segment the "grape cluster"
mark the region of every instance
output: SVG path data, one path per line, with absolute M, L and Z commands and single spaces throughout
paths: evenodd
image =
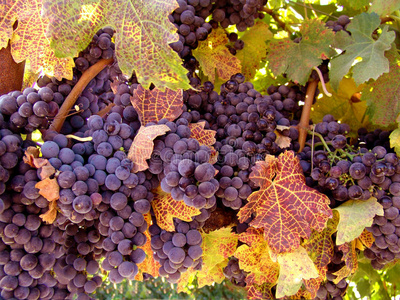
M 350 18 L 346 15 L 340 15 L 337 20 L 334 21 L 332 20 L 327 21 L 325 26 L 328 28 L 332 29 L 335 32 L 341 31 L 343 30 L 350 34 L 351 33 L 346 30 L 348 25 L 351 21 Z
M 390 141 L 389 137 L 391 133 L 390 131 L 386 130 L 377 129 L 373 131 L 369 131 L 365 128 L 360 128 L 358 131 L 358 137 L 356 145 L 357 146 L 361 148 L 365 148 L 370 149 L 376 146 L 381 146 L 388 150 L 390 152 L 392 151 L 390 145 Z
M 259 11 L 267 4 L 267 0 L 216 0 L 215 3 L 215 9 L 213 10 L 212 17 L 213 21 L 219 23 L 222 28 L 226 28 L 231 25 L 236 25 L 237 30 L 240 32 L 245 31 L 249 27 L 253 27 L 255 19 L 262 19 L 265 15 Z
M 248 273 L 241 269 L 240 269 L 238 260 L 236 258 L 232 257 L 228 261 L 227 265 L 223 270 L 223 272 L 226 278 L 230 280 L 235 286 L 245 287 L 246 285 L 245 279 Z
M 14 91 L 0 97 L 0 111 L 2 115 L 2 127 L 8 128 L 15 133 L 30 133 L 37 129 L 47 129 L 50 123 L 51 119 L 55 117 L 58 112 L 59 107 L 64 99 L 55 94 L 49 87 L 43 87 L 38 90 L 31 88 L 27 88 L 22 92 Z
M 161 266 L 159 270 L 160 276 L 166 277 L 169 282 L 174 283 L 178 281 L 182 273 L 186 272 L 188 268 L 192 267 L 197 270 L 201 269 L 202 261 L 202 250 L 201 246 L 202 242 L 202 237 L 199 231 L 199 223 L 194 220 L 188 223 L 177 219 L 175 219 L 175 231 L 173 232 L 162 230 L 155 224 L 151 225 L 149 229 L 151 236 L 151 247 L 154 253 L 155 260 L 159 262 Z
M 345 278 L 336 283 L 333 282 L 338 276 L 333 274 L 337 272 L 342 268 L 345 267 L 345 263 L 343 260 L 343 253 L 338 248 L 338 246 L 334 246 L 334 254 L 331 261 L 328 265 L 328 269 L 326 275 L 327 280 L 321 285 L 317 292 L 315 299 L 319 300 L 319 299 L 323 300 L 328 299 L 342 300 L 345 294 L 348 287 L 348 284 Z M 335 240 L 335 235 L 333 237 Z

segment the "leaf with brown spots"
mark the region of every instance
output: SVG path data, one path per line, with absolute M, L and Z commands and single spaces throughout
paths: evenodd
M 167 119 L 170 121 L 174 121 L 183 111 L 183 91 L 181 90 L 174 91 L 167 88 L 163 91 L 157 88 L 152 90 L 144 89 L 140 84 L 137 89 L 134 90 L 133 97 L 131 97 L 131 102 L 138 114 L 142 127 L 151 122 L 157 123 L 162 119 Z
M 72 79 L 73 74 L 72 69 L 74 66 L 74 62 L 72 58 L 57 58 L 50 46 L 50 41 L 45 34 L 49 22 L 48 18 L 42 17 L 41 13 L 42 7 L 42 1 L 36 0 L 3 0 L 0 5 L 2 13 L 0 17 L 0 49 L 7 46 L 10 38 L 11 52 L 14 60 L 18 63 L 28 60 L 31 73 L 39 73 L 41 70 L 50 77 L 56 77 L 59 81 L 63 78 Z M 13 24 L 18 19 L 18 27 L 13 31 Z
M 224 29 L 220 28 L 217 28 L 210 33 L 205 41 L 200 41 L 197 49 L 193 50 L 193 56 L 198 60 L 202 70 L 211 82 L 215 83 L 215 73 L 217 73 L 218 77 L 223 80 L 229 80 L 232 74 L 235 74 L 241 72 L 241 64 L 239 59 L 230 53 L 226 46 L 229 40 Z
M 164 124 L 162 125 L 153 125 L 145 127 L 141 126 L 136 136 L 135 137 L 127 156 L 133 163 L 132 172 L 137 173 L 137 172 L 146 170 L 149 167 L 146 160 L 150 158 L 153 151 L 154 145 L 154 139 L 158 136 L 163 135 L 171 129 Z
M 272 250 L 277 253 L 287 252 L 292 251 L 298 248 L 300 244 L 300 238 L 309 238 L 313 229 L 320 232 L 325 229 L 328 218 L 332 217 L 332 212 L 329 206 L 330 201 L 328 197 L 311 188 L 306 185 L 305 180 L 299 159 L 293 151 L 286 151 L 277 158 L 271 155 L 267 155 L 265 161 L 258 161 L 252 169 L 250 178 L 256 186 L 260 186 L 260 190 L 252 193 L 249 197 L 246 205 L 239 210 L 238 217 L 240 222 L 244 222 L 255 213 L 256 217 L 251 221 L 250 225 L 256 228 L 264 228 L 264 236 Z
M 35 184 L 35 188 L 39 189 L 39 194 L 43 196 L 45 198 L 50 202 L 58 200 L 60 196 L 59 193 L 59 186 L 56 178 L 53 179 L 47 178 Z
M 375 240 L 373 234 L 365 229 L 364 229 L 362 233 L 358 238 L 359 242 L 365 247 L 371 247 Z M 365 249 L 360 249 L 360 248 L 358 249 L 363 250 Z
M 56 201 L 51 201 L 49 204 L 49 210 L 43 214 L 42 214 L 39 216 L 42 220 L 48 224 L 52 224 L 55 220 L 57 216 L 57 205 Z
M 173 218 L 177 218 L 186 222 L 190 222 L 194 216 L 199 215 L 201 211 L 193 207 L 188 206 L 182 201 L 178 201 L 174 200 L 170 194 L 165 192 L 159 187 L 153 191 L 154 199 L 151 203 L 157 222 L 157 224 L 160 228 L 171 232 L 176 230 L 174 225 Z
M 151 236 L 148 229 L 144 232 L 144 234 L 147 239 L 145 245 L 144 245 L 140 247 L 139 248 L 143 249 L 146 254 L 146 257 L 144 261 L 138 265 L 139 273 L 135 276 L 135 280 L 139 281 L 143 281 L 143 273 L 145 273 L 149 274 L 154 277 L 158 277 L 159 275 L 159 269 L 161 266 L 159 262 L 155 260 L 153 255 L 153 251 L 151 248 Z M 148 225 L 148 228 L 151 224 L 151 217 L 150 213 L 147 213 L 144 217 Z
M 100 29 L 109 26 L 115 29 L 115 52 L 119 67 L 126 76 L 130 77 L 134 70 L 138 80 L 145 88 L 149 88 L 151 83 L 160 88 L 181 89 L 187 89 L 192 88 L 186 75 L 187 71 L 182 65 L 182 61 L 178 54 L 168 44 L 178 41 L 179 37 L 173 24 L 169 21 L 168 16 L 179 6 L 175 0 L 143 0 L 139 1 L 123 0 L 71 0 L 67 1 L 61 0 L 43 0 L 43 10 L 42 15 L 50 19 L 46 34 L 51 40 L 51 44 L 57 56 L 64 57 L 73 57 L 88 46 L 96 32 Z
M 256 229 L 252 227 L 249 227 L 246 232 L 239 235 L 239 240 L 244 244 L 238 247 L 234 255 L 239 261 L 239 267 L 250 274 L 245 278 L 246 282 L 246 288 L 249 294 L 248 296 L 253 295 L 256 297 L 260 295 L 270 296 L 272 298 L 271 288 L 275 285 L 278 279 L 279 269 L 279 265 L 270 258 L 270 249 L 267 242 L 263 239 L 263 229 Z

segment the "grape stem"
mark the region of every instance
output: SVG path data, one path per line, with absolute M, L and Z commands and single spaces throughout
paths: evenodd
M 111 103 L 97 113 L 97 115 L 100 115 L 98 116 L 103 117 L 108 114 L 115 105 L 115 103 Z
M 89 82 L 108 65 L 112 63 L 114 59 L 102 59 L 88 69 L 84 72 L 79 80 L 66 98 L 61 107 L 58 113 L 50 126 L 50 129 L 59 132 L 62 127 L 66 117 L 67 117 L 70 110 L 75 103 L 80 94 L 81 94 Z
M 291 29 L 287 26 L 287 24 L 280 19 L 280 15 L 272 10 L 272 9 L 265 7 L 260 11 L 266 12 L 268 14 L 272 16 L 272 17 L 282 29 L 288 32 L 290 36 L 293 33 Z
M 316 67 L 314 66 L 313 68 L 317 73 L 319 77 L 322 87 L 323 91 L 324 92 L 326 96 L 331 97 L 332 97 L 332 94 L 327 91 L 323 76 L 321 72 L 318 67 Z
M 321 141 L 321 142 L 326 149 L 329 154 L 331 151 L 329 147 L 321 134 L 318 133 L 313 130 L 313 131 L 308 130 L 308 132 L 307 133 L 313 136 L 313 140 L 314 140 L 314 136 L 317 136 Z
M 302 151 L 305 145 L 307 135 L 309 128 L 309 123 L 311 107 L 313 102 L 314 97 L 318 84 L 318 80 L 314 80 L 309 82 L 306 93 L 305 102 L 302 111 L 302 113 L 300 121 L 298 125 L 299 135 L 299 139 L 298 139 L 300 146 L 300 148 L 298 152 Z

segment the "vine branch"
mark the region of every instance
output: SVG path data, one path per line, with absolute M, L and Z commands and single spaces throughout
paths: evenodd
M 75 103 L 80 94 L 81 94 L 89 82 L 109 64 L 113 63 L 113 58 L 109 59 L 102 59 L 88 69 L 83 73 L 81 77 L 63 103 L 58 113 L 50 126 L 50 129 L 59 132 L 62 127 L 66 117 L 67 117 L 70 110 Z
M 271 9 L 266 7 L 264 7 L 261 11 L 265 12 L 270 15 L 272 16 L 272 17 L 282 29 L 288 32 L 290 36 L 293 33 L 291 29 L 289 28 L 285 22 L 280 19 L 280 15 Z
M 300 153 L 303 149 L 305 145 L 307 135 L 309 128 L 309 123 L 311 107 L 313 103 L 314 96 L 318 85 L 318 80 L 314 80 L 310 82 L 309 82 L 306 93 L 305 102 L 303 108 L 301 117 L 300 122 L 298 125 L 299 135 L 299 141 L 300 147 L 299 151 Z

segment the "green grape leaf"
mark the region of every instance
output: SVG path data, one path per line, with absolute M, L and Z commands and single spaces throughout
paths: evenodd
M 306 19 L 302 25 L 300 31 L 302 38 L 299 43 L 294 43 L 288 38 L 280 40 L 273 40 L 268 45 L 267 61 L 269 61 L 269 66 L 275 75 L 286 73 L 288 79 L 296 81 L 302 85 L 306 84 L 313 68 L 321 64 L 322 59 L 326 59 L 329 57 L 330 47 L 334 40 L 334 32 L 326 27 L 319 19 Z
M 390 135 L 389 137 L 390 139 L 390 147 L 394 148 L 397 155 L 400 156 L 400 115 L 399 115 L 396 120 L 398 124 L 399 128 L 395 129 Z
M 311 110 L 310 117 L 314 124 L 322 121 L 323 117 L 327 114 L 332 114 L 336 120 L 349 125 L 352 130 L 355 130 L 354 135 L 357 135 L 357 129 L 363 127 L 368 127 L 369 123 L 368 118 L 365 117 L 367 106 L 365 101 L 360 101 L 359 97 L 353 96 L 361 92 L 364 85 L 357 86 L 352 78 L 343 78 L 339 84 L 339 88 L 337 92 L 332 89 L 330 83 L 326 84 L 327 89 L 332 95 L 330 98 L 323 93 L 322 97 L 317 99 Z
M 339 5 L 350 7 L 357 10 L 363 9 L 370 4 L 370 0 L 339 0 L 337 1 Z
M 350 242 L 359 237 L 363 231 L 365 227 L 371 226 L 375 215 L 383 216 L 384 212 L 383 211 L 382 205 L 378 203 L 376 198 L 372 197 L 366 201 L 356 200 L 349 200 L 342 204 L 338 207 L 333 210 L 340 213 L 340 217 L 337 229 L 336 245 L 341 245 L 347 242 Z
M 350 69 L 356 60 L 363 59 L 355 64 L 353 68 L 353 77 L 357 85 L 365 82 L 372 78 L 376 80 L 381 74 L 389 72 L 389 60 L 385 58 L 384 53 L 391 48 L 391 43 L 395 40 L 395 35 L 394 31 L 388 31 L 388 26 L 384 27 L 379 37 L 376 42 L 371 35 L 380 24 L 380 19 L 378 15 L 374 13 L 370 14 L 366 13 L 355 16 L 346 29 L 351 32 L 351 42 L 342 48 L 345 52 L 331 60 L 331 66 L 330 75 L 332 87 L 337 90 L 340 82 L 344 76 L 348 73 Z
M 268 25 L 262 22 L 257 22 L 254 26 L 244 33 L 241 39 L 244 43 L 245 47 L 241 50 L 237 52 L 236 57 L 240 60 L 242 67 L 242 74 L 245 76 L 246 80 L 251 80 L 255 75 L 261 64 L 261 60 L 266 57 L 266 52 L 267 46 L 265 41 L 271 39 L 274 35 L 268 30 Z
M 71 69 L 75 66 L 72 58 L 57 58 L 50 46 L 50 40 L 44 34 L 48 26 L 49 20 L 41 16 L 42 1 L 36 0 L 29 0 L 25 1 L 19 0 L 3 0 L 0 4 L 0 11 L 2 11 L 0 18 L 0 49 L 7 46 L 10 39 L 11 51 L 14 60 L 18 63 L 27 60 L 30 72 L 35 73 L 42 71 L 47 75 L 51 77 L 56 77 L 59 81 L 63 78 L 72 79 L 73 74 Z M 18 20 L 18 27 L 13 31 L 13 23 Z
M 228 42 L 228 38 L 225 32 L 222 28 L 217 28 L 211 32 L 206 41 L 200 41 L 197 49 L 193 50 L 193 55 L 198 61 L 204 73 L 208 77 L 211 82 L 214 82 L 216 77 L 214 72 L 217 72 L 218 77 L 224 80 L 229 80 L 232 75 L 240 72 L 242 68 L 240 61 L 237 57 L 231 54 L 226 46 Z
M 386 52 L 385 55 L 389 62 L 389 73 L 386 73 L 381 76 L 374 82 L 366 86 L 365 87 L 362 92 L 361 100 L 366 100 L 367 106 L 367 113 L 372 123 L 384 127 L 388 127 L 394 124 L 398 115 L 400 112 L 400 71 L 400 56 L 394 46 L 392 50 Z
M 374 12 L 381 16 L 383 16 L 388 15 L 397 10 L 400 9 L 400 2 L 397 0 L 374 0 L 369 8 L 368 12 Z
M 115 51 L 119 66 L 123 73 L 130 77 L 134 69 L 139 81 L 144 88 L 148 89 L 152 83 L 162 90 L 166 87 L 173 90 L 191 88 L 186 75 L 187 70 L 182 66 L 182 62 L 178 54 L 167 45 L 178 40 L 175 26 L 169 21 L 168 16 L 178 5 L 175 0 L 144 0 L 140 1 L 122 0 L 101 0 L 97 1 L 89 0 L 79 1 L 43 0 L 43 15 L 51 20 L 46 35 L 51 38 L 51 45 L 58 57 L 75 56 L 89 44 L 94 34 L 100 29 L 106 26 L 111 26 L 116 30 L 115 39 Z

